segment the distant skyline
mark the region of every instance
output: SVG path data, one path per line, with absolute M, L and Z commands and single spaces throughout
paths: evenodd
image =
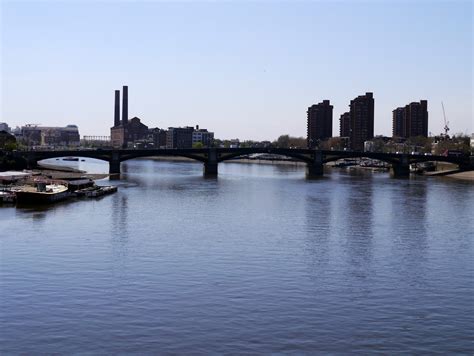
M 34 122 L 49 126 L 78 125 L 81 135 L 109 135 L 114 118 L 114 90 L 129 85 L 129 117 L 137 116 L 150 127 L 197 125 L 215 132 L 217 138 L 272 140 L 283 134 L 306 137 L 306 110 L 310 106 L 328 98 L 334 107 L 333 132 L 336 137 L 339 131 L 339 116 L 349 109 L 350 99 L 373 91 L 375 102 L 375 134 L 392 135 L 392 109 L 423 99 L 428 100 L 429 130 L 434 135 L 443 132 L 444 121 L 441 105 L 443 100 L 452 134 L 474 132 L 473 105 L 473 5 L 471 1 L 414 1 L 268 2 L 215 2 L 49 1 L 1 1 L 1 67 L 0 120 L 14 127 Z

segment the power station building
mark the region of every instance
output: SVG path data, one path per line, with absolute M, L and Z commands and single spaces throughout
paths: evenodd
M 128 86 L 123 86 L 122 101 L 122 118 L 120 121 L 120 91 L 115 89 L 114 121 L 114 125 L 111 129 L 111 140 L 112 146 L 117 148 L 119 147 L 124 148 L 128 147 L 128 144 L 137 141 L 147 139 L 149 132 L 148 127 L 142 123 L 138 117 L 134 117 L 130 120 L 128 120 Z
M 114 115 L 114 125 L 111 129 L 111 134 L 110 138 L 112 147 L 117 148 L 181 148 L 192 148 L 193 143 L 201 142 L 204 147 L 208 147 L 213 143 L 214 134 L 205 129 L 199 129 L 199 126 L 193 127 L 189 126 L 183 127 L 170 127 L 166 130 L 158 128 L 150 128 L 146 125 L 142 123 L 138 116 L 128 120 L 128 86 L 123 86 L 121 119 L 120 116 L 120 90 L 115 90 Z

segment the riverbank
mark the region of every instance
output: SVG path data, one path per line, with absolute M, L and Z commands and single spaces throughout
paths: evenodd
M 89 173 L 81 171 L 77 172 L 69 171 L 59 171 L 54 169 L 48 168 L 50 169 L 35 169 L 31 171 L 35 174 L 40 174 L 47 177 L 52 179 L 63 180 L 70 180 L 75 179 L 88 178 L 93 180 L 97 180 L 102 179 L 109 177 L 109 174 L 101 174 Z
M 459 172 L 447 175 L 442 176 L 442 178 L 445 178 L 459 180 L 468 181 L 472 183 L 474 183 L 474 171 L 465 171 L 463 172 Z

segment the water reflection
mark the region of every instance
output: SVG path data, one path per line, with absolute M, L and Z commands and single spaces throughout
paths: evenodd
M 112 225 L 111 228 L 114 238 L 118 238 L 120 240 L 126 240 L 128 237 L 128 225 L 129 227 L 128 218 L 128 200 L 127 195 L 121 194 L 114 194 L 112 198 L 111 210 L 111 214 L 112 218 L 110 221 Z
M 306 230 L 305 247 L 305 251 L 309 256 L 309 260 L 312 261 L 312 270 L 317 276 L 327 270 L 326 267 L 330 259 L 330 240 L 332 236 L 331 230 L 332 222 L 333 197 L 331 192 L 322 190 L 323 185 L 317 186 L 313 184 L 306 196 L 305 201 L 305 214 L 306 218 L 305 225 Z
M 357 179 L 357 183 L 353 189 L 352 188 L 346 201 L 346 210 L 344 215 L 348 218 L 345 223 L 347 231 L 344 235 L 345 239 L 343 243 L 343 247 L 347 255 L 350 266 L 349 271 L 356 276 L 365 278 L 370 271 L 370 265 L 372 261 L 373 251 L 373 204 L 373 185 L 371 176 L 364 176 L 364 179 L 351 178 Z
M 427 237 L 427 216 L 426 212 L 427 202 L 427 193 L 428 187 L 424 181 L 416 180 L 406 180 L 393 187 L 393 196 L 391 209 L 392 215 L 391 227 L 393 239 L 392 246 L 392 254 L 394 254 L 397 265 L 398 278 L 411 286 L 418 286 L 423 283 L 424 277 L 426 273 L 425 269 L 428 250 Z

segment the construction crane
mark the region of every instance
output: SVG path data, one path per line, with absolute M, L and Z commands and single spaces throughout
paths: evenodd
M 442 106 L 443 113 L 444 119 L 444 129 L 445 133 L 444 134 L 447 139 L 448 136 L 448 131 L 450 130 L 449 127 L 449 121 L 446 120 L 446 117 L 445 110 L 443 102 L 441 102 Z

